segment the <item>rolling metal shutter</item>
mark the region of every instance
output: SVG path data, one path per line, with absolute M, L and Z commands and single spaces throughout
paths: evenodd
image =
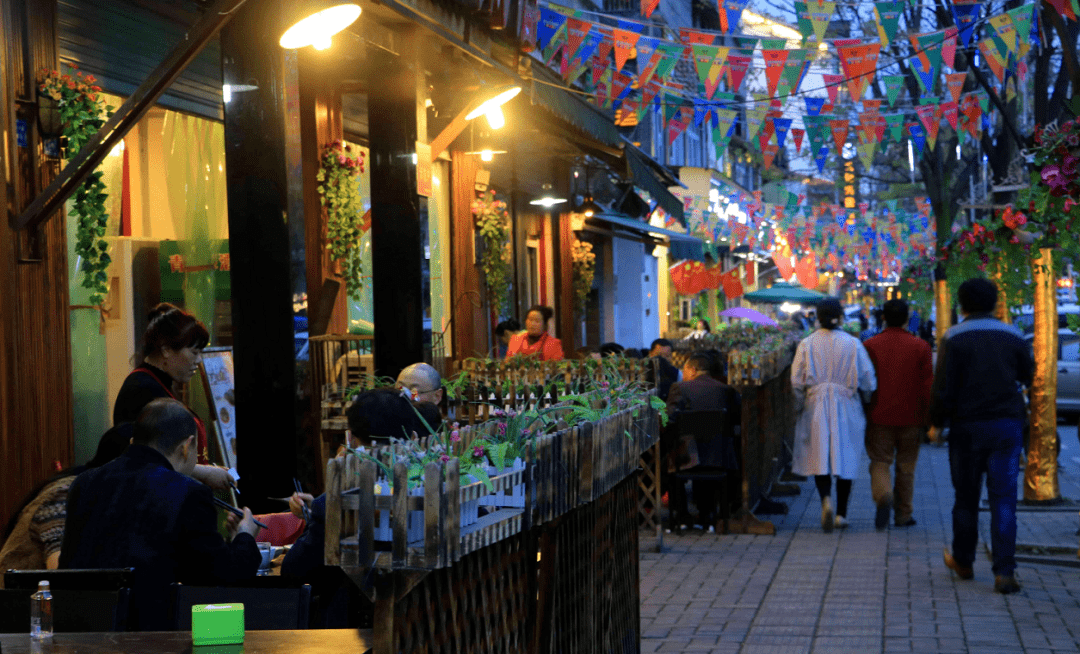
M 62 63 L 75 65 L 98 78 L 100 86 L 107 92 L 128 97 L 166 57 L 173 47 L 185 37 L 185 33 L 197 16 L 195 3 L 189 0 L 58 0 L 57 26 L 59 55 Z M 222 120 L 222 82 L 219 40 L 215 37 L 157 102 L 162 106 L 216 120 Z

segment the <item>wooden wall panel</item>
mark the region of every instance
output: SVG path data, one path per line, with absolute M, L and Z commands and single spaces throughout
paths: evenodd
M 344 281 L 334 275 L 334 270 L 326 244 L 327 217 L 316 189 L 320 158 L 324 145 L 343 139 L 341 94 L 336 81 L 328 78 L 324 60 L 314 58 L 316 54 L 304 50 L 298 53 L 303 181 L 305 220 L 305 242 L 309 317 L 319 305 L 323 280 L 330 277 L 342 282 L 326 333 L 346 334 L 348 326 L 347 292 Z
M 0 228 L 0 381 L 0 524 L 5 524 L 13 510 L 33 486 L 53 473 L 57 465 L 70 466 L 73 458 L 73 404 L 65 216 L 61 213 L 48 219 L 37 234 L 21 234 L 10 229 L 9 219 L 27 206 L 56 173 L 56 165 L 43 159 L 32 105 L 24 101 L 34 99 L 37 70 L 56 67 L 55 0 L 0 0 L 0 31 L 5 39 L 0 79 L 3 100 L 0 112 L 4 133 L 2 150 L 7 217 Z M 16 120 L 26 120 L 29 128 L 27 147 L 17 146 Z
M 451 269 L 451 308 L 453 324 L 453 355 L 455 360 L 460 361 L 472 357 L 485 356 L 489 350 L 487 316 L 483 300 L 483 290 L 478 268 L 475 263 L 474 223 L 471 208 L 472 202 L 476 195 L 474 188 L 479 163 L 476 156 L 454 151 L 452 155 L 452 184 Z
M 562 342 L 565 355 L 573 359 L 577 346 L 575 330 L 575 304 L 573 292 L 572 246 L 575 238 L 569 213 L 563 213 L 558 216 L 554 241 L 555 245 L 555 282 L 556 302 L 555 309 L 559 327 L 558 336 Z

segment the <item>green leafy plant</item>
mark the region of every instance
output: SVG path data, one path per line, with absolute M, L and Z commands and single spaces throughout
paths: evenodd
M 324 148 L 317 177 L 320 201 L 327 213 L 327 242 L 325 247 L 329 251 L 331 260 L 338 268 L 338 274 L 345 282 L 348 295 L 358 300 L 363 284 L 361 241 L 363 231 L 364 213 L 357 176 L 365 170 L 365 160 L 363 151 L 353 152 L 353 146 L 336 140 Z
M 105 236 L 108 220 L 105 204 L 107 197 L 102 171 L 95 169 L 78 188 L 72 198 L 71 217 L 77 221 L 75 251 L 81 262 L 79 269 L 83 274 L 81 285 L 91 291 L 89 302 L 95 306 L 101 305 L 108 291 L 108 279 L 106 271 L 111 261 Z M 95 84 L 96 78 L 76 71 L 73 77 L 55 70 L 42 70 L 39 74 L 39 92 L 57 101 L 68 158 L 74 157 L 98 131 L 112 113 L 113 107 L 106 105 L 101 96 L 102 89 Z
M 572 279 L 573 291 L 577 308 L 581 311 L 585 311 L 585 303 L 594 281 L 596 256 L 593 252 L 593 245 L 586 241 L 582 241 L 575 238 L 571 248 L 572 266 Z
M 496 198 L 495 190 L 482 194 L 471 205 L 477 230 L 484 244 L 480 264 L 484 276 L 489 307 L 501 316 L 506 315 L 509 310 L 511 277 L 510 223 L 506 208 L 506 203 Z

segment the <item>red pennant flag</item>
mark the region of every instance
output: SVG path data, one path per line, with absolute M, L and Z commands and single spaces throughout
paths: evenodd
M 722 276 L 722 286 L 727 300 L 732 300 L 743 295 L 744 291 L 739 274 L 739 269 L 737 267 Z
M 940 105 L 942 114 L 944 118 L 955 131 L 959 131 L 958 126 L 958 116 L 959 110 L 956 102 L 947 102 Z
M 738 222 L 729 222 L 733 236 L 736 245 L 741 245 L 750 231 L 748 226 Z
M 791 133 L 793 137 L 796 149 L 796 154 L 799 154 L 801 151 L 801 146 L 805 133 L 805 129 L 796 128 L 792 128 Z
M 881 99 L 863 99 L 862 102 L 863 109 L 865 113 L 876 113 L 880 111 L 883 100 Z
M 967 74 L 966 72 L 962 72 L 945 75 L 947 87 L 953 98 L 953 101 L 959 103 L 965 81 Z
M 818 285 L 818 278 L 816 258 L 814 252 L 809 252 L 799 260 L 796 266 L 796 276 L 799 282 L 807 289 L 815 289 Z
M 711 32 L 704 32 L 683 27 L 679 27 L 680 39 L 685 45 L 690 46 L 697 44 L 704 45 L 714 45 L 716 34 Z
M 823 74 L 822 77 L 825 84 L 829 99 L 830 104 L 835 104 L 837 97 L 837 93 L 840 85 L 844 79 L 844 75 Z M 820 113 L 826 113 L 824 106 Z
M 846 141 L 849 127 L 849 120 L 845 119 L 841 120 L 829 120 L 829 125 L 835 144 L 838 156 L 843 157 L 843 148 Z
M 732 92 L 738 93 L 751 63 L 752 58 L 749 56 L 731 54 L 728 58 L 727 63 L 728 81 Z
M 615 71 L 621 71 L 638 41 L 641 35 L 634 31 L 612 28 L 612 42 L 615 54 Z
M 641 13 L 647 17 L 651 17 L 652 13 L 658 8 L 660 0 L 641 0 L 640 7 L 641 5 Z
M 848 88 L 853 101 L 859 102 L 873 77 L 880 49 L 880 43 L 872 43 L 864 44 L 855 39 L 856 44 L 846 45 L 838 45 L 844 41 L 835 41 L 843 72 L 847 79 Z
M 572 17 L 568 17 L 566 22 L 567 26 L 567 41 L 563 51 L 563 61 L 567 62 L 572 58 L 576 57 L 577 52 L 592 28 L 592 23 Z
M 745 275 L 744 279 L 747 286 L 753 286 L 756 282 L 756 277 L 755 262 L 751 261 L 747 261 L 745 265 Z
M 951 69 L 955 69 L 955 55 L 957 44 L 957 38 L 959 31 L 956 26 L 946 28 L 944 40 L 942 44 L 941 51 L 944 65 Z
M 765 61 L 768 94 L 771 97 L 776 95 L 778 85 L 788 58 L 789 51 L 785 49 L 779 50 L 762 50 L 762 55 Z
M 763 159 L 766 170 L 771 167 L 779 150 L 779 146 L 775 144 L 771 144 L 763 147 Z
M 934 104 L 932 105 L 920 105 L 915 107 L 916 111 L 922 124 L 926 131 L 927 142 L 932 150 L 936 141 L 940 122 L 939 105 Z

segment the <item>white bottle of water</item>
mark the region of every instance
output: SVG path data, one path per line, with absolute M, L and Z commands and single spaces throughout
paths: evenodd
M 31 616 L 30 635 L 32 639 L 47 639 L 53 637 L 53 623 L 52 598 L 49 581 L 40 581 L 37 592 L 32 595 L 31 602 Z

